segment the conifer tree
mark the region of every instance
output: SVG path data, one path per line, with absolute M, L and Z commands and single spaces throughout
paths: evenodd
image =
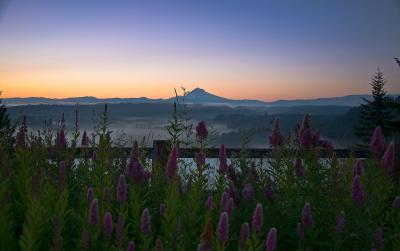
M 15 128 L 14 124 L 13 126 L 8 115 L 6 106 L 3 104 L 1 98 L 0 100 L 0 145 L 5 149 L 11 149 L 13 142 L 13 135 Z M 0 94 L 1 96 L 1 91 Z
M 390 109 L 391 108 L 394 115 L 394 119 L 389 124 L 395 136 L 400 137 L 400 96 L 397 96 L 393 97 L 389 97 L 388 101 L 389 105 Z M 399 67 L 400 67 L 400 61 L 398 58 L 394 58 Z
M 372 89 L 372 93 L 373 99 L 371 100 L 363 99 L 366 103 L 361 105 L 358 124 L 354 129 L 356 134 L 361 140 L 364 144 L 368 144 L 374 129 L 378 126 L 380 126 L 384 135 L 388 136 L 391 132 L 391 124 L 393 117 L 391 110 L 388 104 L 388 99 L 384 87 L 386 81 L 383 76 L 383 73 L 379 68 L 376 73 L 373 75 L 371 85 Z

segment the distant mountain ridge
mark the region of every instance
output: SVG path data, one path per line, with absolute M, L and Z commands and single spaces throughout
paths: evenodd
M 369 100 L 373 99 L 371 95 L 352 95 L 337 97 L 307 99 L 285 100 L 280 100 L 269 102 L 247 99 L 239 99 L 239 100 L 222 97 L 212 94 L 200 88 L 195 88 L 184 97 L 185 103 L 212 106 L 228 106 L 237 107 L 241 106 L 250 107 L 282 107 L 286 106 L 290 107 L 295 106 L 348 106 L 352 107 L 357 106 L 364 102 L 363 98 Z M 145 97 L 133 98 L 98 98 L 91 96 L 86 96 L 82 97 L 78 97 L 55 99 L 42 97 L 12 98 L 4 98 L 3 101 L 7 106 L 32 105 L 46 104 L 73 105 L 78 104 L 83 105 L 107 103 L 111 104 L 128 103 L 171 103 L 176 100 L 176 97 L 172 97 L 167 99 L 153 99 Z M 180 96 L 179 98 L 184 98 Z

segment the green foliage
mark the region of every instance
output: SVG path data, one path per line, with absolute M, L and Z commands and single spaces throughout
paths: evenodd
M 372 78 L 371 85 L 372 89 L 373 100 L 371 101 L 365 99 L 366 104 L 362 104 L 361 107 L 362 108 L 359 115 L 359 122 L 355 129 L 356 134 L 363 142 L 365 144 L 369 143 L 369 138 L 373 131 L 377 126 L 380 126 L 384 135 L 388 135 L 392 134 L 391 127 L 390 125 L 394 117 L 393 112 L 390 108 L 387 99 L 388 98 L 384 89 L 386 81 L 383 76 L 383 71 L 382 73 L 379 68 Z
M 271 227 L 278 228 L 277 250 L 369 250 L 373 247 L 376 229 L 382 226 L 385 240 L 385 250 L 398 250 L 400 246 L 399 238 L 400 226 L 400 209 L 392 207 L 392 201 L 400 192 L 380 165 L 380 159 L 363 159 L 364 168 L 361 177 L 365 200 L 362 205 L 356 205 L 352 199 L 353 166 L 356 160 L 352 158 L 337 160 L 330 151 L 327 159 L 319 158 L 321 151 L 329 151 L 314 145 L 309 149 L 302 149 L 298 142 L 287 137 L 283 146 L 273 148 L 272 153 L 260 159 L 250 159 L 247 148 L 248 140 L 244 138 L 240 154 L 228 158 L 228 172 L 217 172 L 218 163 L 191 164 L 192 160 L 178 159 L 178 174 L 172 178 L 167 178 L 164 163 L 151 163 L 142 150 L 137 159 L 146 171 L 151 171 L 151 177 L 136 182 L 126 170 L 127 156 L 120 153 L 116 156 L 111 147 L 108 114 L 105 108 L 89 148 L 84 150 L 80 156 L 70 148 L 51 154 L 54 149 L 54 140 L 50 131 L 41 139 L 29 137 L 28 144 L 17 149 L 12 159 L 6 155 L 0 161 L 0 250 L 80 250 L 86 244 L 82 236 L 83 229 L 87 229 L 89 234 L 88 250 L 125 250 L 130 240 L 135 241 L 137 250 L 155 250 L 157 239 L 161 240 L 165 250 L 197 250 L 199 243 L 208 237 L 215 250 L 238 250 L 241 226 L 245 222 L 250 223 L 251 229 L 245 250 L 264 250 L 266 235 Z M 218 241 L 217 234 L 220 214 L 227 209 L 220 202 L 224 191 L 235 200 L 229 216 L 229 240 L 224 246 Z M 305 230 L 305 239 L 301 240 L 296 233 L 296 227 L 302 217 L 302 208 L 306 202 L 310 203 L 315 226 Z M 87 189 L 93 187 L 94 196 L 99 202 L 99 224 L 93 226 L 88 223 L 90 204 L 87 197 Z M 127 178 L 128 202 L 120 203 L 116 200 L 118 176 L 122 174 Z M 252 231 L 252 216 L 257 203 L 261 203 L 263 210 L 263 223 L 260 233 Z M 145 236 L 141 231 L 141 214 L 146 207 L 150 211 L 151 233 Z M 103 218 L 106 212 L 111 212 L 114 228 L 110 240 L 104 233 Z M 184 135 L 185 126 L 177 126 L 171 129 L 171 143 L 183 142 L 179 135 Z M 336 220 L 342 209 L 347 217 L 343 233 L 336 233 Z M 119 214 L 126 218 L 121 237 L 116 232 Z M 65 186 L 60 186 L 62 180 L 59 163 L 62 159 L 66 164 Z M 212 196 L 217 207 L 208 210 L 205 205 L 208 196 Z M 295 158 L 301 158 L 303 176 L 296 173 Z M 248 198 L 244 196 L 243 189 L 250 184 L 255 192 Z M 201 139 L 199 148 L 207 154 L 208 139 Z M 105 199 L 103 193 L 105 187 L 110 188 L 110 200 Z M 165 214 L 160 213 L 160 203 L 165 204 Z M 172 124 L 177 125 L 184 122 L 174 118 Z M 272 195 L 265 193 L 267 183 Z M 72 139 L 77 141 L 77 128 Z M 193 143 L 183 137 L 188 144 Z M 91 153 L 96 151 L 96 159 Z M 117 239 L 123 241 L 119 246 Z

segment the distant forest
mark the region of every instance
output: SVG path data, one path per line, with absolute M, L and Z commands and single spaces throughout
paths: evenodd
M 331 139 L 337 147 L 349 147 L 358 141 L 353 129 L 357 122 L 359 109 L 345 106 L 305 106 L 261 108 L 216 106 L 189 105 L 184 108 L 188 111 L 187 116 L 194 124 L 201 120 L 206 121 L 210 128 L 218 128 L 212 135 L 215 144 L 224 143 L 231 147 L 239 147 L 246 141 L 250 147 L 267 147 L 267 137 L 271 130 L 274 118 L 279 116 L 281 123 L 281 129 L 286 135 L 293 134 L 295 124 L 300 123 L 305 112 L 310 113 L 314 129 L 319 131 L 322 137 Z M 75 120 L 75 111 L 78 111 L 78 119 L 79 127 L 83 130 L 90 130 L 96 123 L 105 105 L 82 105 L 78 106 L 64 105 L 30 105 L 9 107 L 8 112 L 13 122 L 18 123 L 23 115 L 27 115 L 28 126 L 34 130 L 42 130 L 46 126 L 55 130 L 62 114 L 65 115 L 67 130 L 72 130 Z M 109 104 L 108 113 L 111 125 L 115 127 L 134 128 L 138 120 L 148 122 L 151 126 L 161 128 L 168 122 L 172 115 L 173 105 L 167 104 Z

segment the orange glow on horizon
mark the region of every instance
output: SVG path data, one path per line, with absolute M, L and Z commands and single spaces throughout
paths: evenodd
M 158 98 L 169 98 L 174 96 L 174 87 L 181 93 L 180 89 L 182 85 L 189 91 L 197 87 L 204 88 L 207 92 L 224 97 L 234 99 L 254 99 L 266 101 L 272 101 L 280 99 L 302 99 L 341 96 L 355 94 L 364 94 L 369 93 L 368 76 L 364 79 L 366 84 L 352 85 L 346 83 L 338 85 L 335 79 L 324 79 L 325 85 L 317 85 L 311 83 L 321 81 L 322 77 L 316 76 L 313 81 L 305 81 L 303 77 L 295 80 L 279 72 L 275 72 L 255 77 L 244 72 L 238 77 L 227 74 L 223 77 L 217 76 L 213 78 L 207 77 L 200 78 L 201 74 L 194 72 L 190 69 L 183 73 L 177 70 L 153 70 L 149 67 L 134 71 L 119 68 L 110 70 L 86 69 L 82 71 L 78 69 L 53 69 L 48 71 L 33 69 L 0 71 L 0 89 L 2 93 L 1 98 L 24 97 L 37 97 L 60 98 L 87 96 L 94 96 L 100 98 L 135 98 L 139 97 Z M 398 87 L 389 81 L 387 87 L 388 93 L 399 93 Z M 292 76 L 299 76 L 298 72 Z

